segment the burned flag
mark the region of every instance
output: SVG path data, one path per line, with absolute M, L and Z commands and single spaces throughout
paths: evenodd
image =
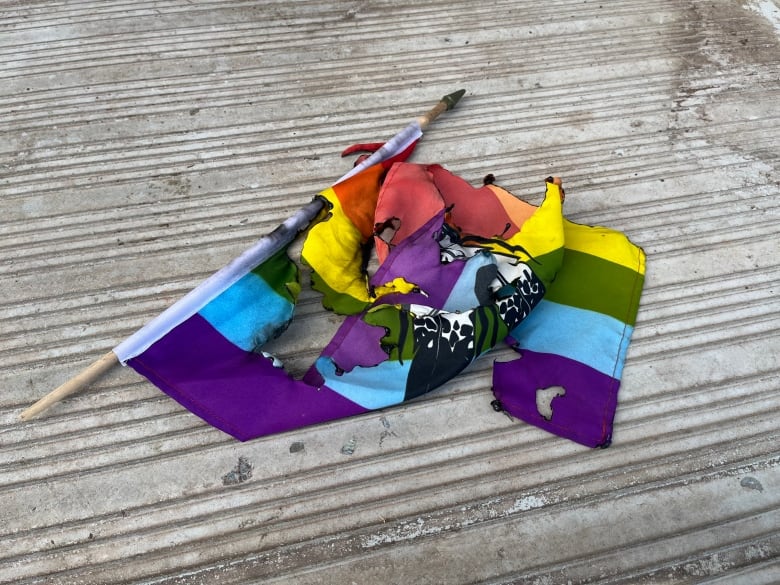
M 509 343 L 521 355 L 517 361 L 495 364 L 494 390 L 505 411 L 587 445 L 605 445 L 610 435 L 617 386 L 641 291 L 644 253 L 617 232 L 573 224 L 562 216 L 562 189 L 552 181 L 546 182 L 543 203 L 533 207 L 493 184 L 475 188 L 440 166 L 403 163 L 419 137 L 419 127 L 318 195 L 326 210 L 307 232 L 301 259 L 311 270 L 313 288 L 323 294 L 323 306 L 346 317 L 334 337 L 301 379 L 293 379 L 263 348 L 266 341 L 284 332 L 293 315 L 300 284 L 299 271 L 284 246 L 256 262 L 246 261 L 172 319 L 115 348 L 117 356 L 204 420 L 243 440 L 395 405 L 441 386 L 502 341 Z M 552 418 L 537 415 L 536 392 L 553 386 L 566 391 L 554 401 Z M 367 249 L 375 247 L 379 265 L 373 275 L 367 272 Z M 579 409 L 583 421 L 571 423 L 572 409 Z

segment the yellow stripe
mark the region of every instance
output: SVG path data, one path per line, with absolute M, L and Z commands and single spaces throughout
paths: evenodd
M 645 255 L 642 249 L 630 242 L 623 233 L 603 227 L 597 226 L 593 227 L 574 223 L 568 220 L 564 220 L 564 228 L 566 248 L 593 255 L 614 263 L 624 266 L 643 275 L 645 271 Z
M 301 254 L 306 263 L 335 291 L 347 294 L 360 301 L 368 302 L 370 300 L 365 275 L 361 273 L 362 255 L 361 249 L 362 235 L 345 214 L 340 202 L 332 188 L 328 188 L 320 194 L 326 198 L 332 207 L 330 217 L 314 225 L 305 240 Z
M 521 230 L 507 240 L 509 244 L 522 246 L 535 258 L 562 248 L 564 244 L 563 221 L 559 186 L 551 183 L 546 183 L 547 188 L 544 200 L 537 210 L 522 225 Z

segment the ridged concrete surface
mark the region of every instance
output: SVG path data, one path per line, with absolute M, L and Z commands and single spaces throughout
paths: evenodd
M 780 583 L 780 294 L 780 108 L 780 9 L 770 1 L 629 0 L 355 2 L 62 1 L 0 2 L 0 561 L 0 582 L 25 584 L 432 583 L 712 583 Z M 202 423 L 129 370 L 120 369 L 31 423 L 18 422 L 20 411 L 109 349 L 267 232 L 349 167 L 337 154 L 348 144 L 386 139 L 443 95 L 462 87 L 469 91 L 460 106 L 431 126 L 414 160 L 439 162 L 477 184 L 488 171 L 516 194 L 537 202 L 545 175 L 563 175 L 570 218 L 622 229 L 649 254 L 646 288 L 625 372 L 612 447 L 593 452 L 492 411 L 488 358 L 429 397 L 398 408 L 241 444 Z M 274 349 L 297 374 L 309 364 L 337 325 L 310 291 L 303 294 L 298 319 Z

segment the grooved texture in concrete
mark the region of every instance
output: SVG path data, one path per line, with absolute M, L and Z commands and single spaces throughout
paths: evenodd
M 765 1 L 438 1 L 77 1 L 0 2 L 0 582 L 21 584 L 452 583 L 770 584 L 780 582 L 780 375 L 780 169 L 780 44 L 777 3 Z M 202 423 L 129 370 L 120 369 L 31 423 L 18 422 L 19 411 L 94 360 L 246 248 L 350 167 L 338 154 L 345 145 L 386 139 L 444 94 L 463 87 L 468 93 L 458 108 L 437 121 L 423 139 L 414 160 L 440 163 L 477 184 L 489 172 L 501 185 L 536 203 L 550 173 L 564 176 L 571 219 L 622 229 L 649 254 L 646 289 L 625 371 L 612 447 L 593 452 L 492 411 L 489 358 L 433 394 L 398 408 L 241 444 Z M 273 349 L 296 374 L 308 366 L 339 323 L 310 291 L 303 291 L 297 321 Z

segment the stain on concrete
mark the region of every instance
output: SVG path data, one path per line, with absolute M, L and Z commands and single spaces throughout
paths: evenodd
M 305 451 L 305 447 L 304 443 L 300 441 L 296 441 L 291 444 L 289 448 L 289 452 L 292 453 L 299 453 Z
M 222 477 L 223 485 L 229 486 L 230 485 L 236 485 L 244 482 L 251 478 L 253 467 L 246 457 L 239 457 L 237 465 L 229 472 Z
M 763 486 L 760 481 L 755 478 L 751 476 L 745 476 L 740 482 L 740 486 L 746 489 L 755 490 L 763 493 Z
M 341 453 L 345 455 L 353 455 L 357 446 L 357 440 L 355 436 L 352 436 L 341 448 Z
M 392 430 L 390 423 L 386 417 L 382 416 L 379 420 L 384 428 L 380 435 L 379 442 L 379 446 L 381 447 L 386 439 L 390 437 L 397 437 L 396 433 Z

